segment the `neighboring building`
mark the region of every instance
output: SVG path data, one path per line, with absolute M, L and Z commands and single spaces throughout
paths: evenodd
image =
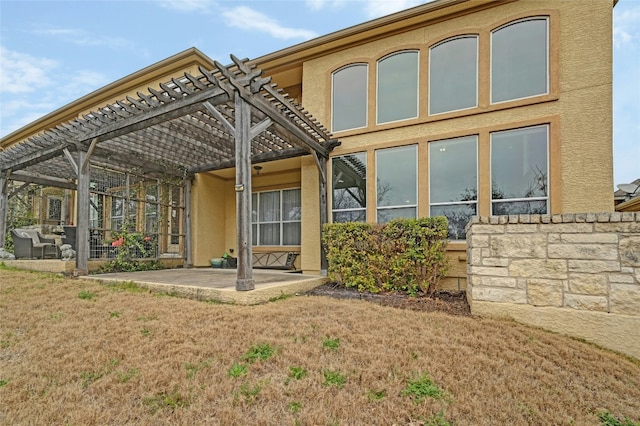
M 640 211 L 640 178 L 628 184 L 622 184 L 618 185 L 619 189 L 614 192 L 614 196 L 615 210 L 621 212 L 627 212 Z
M 328 220 L 382 222 L 399 217 L 448 216 L 450 223 L 450 253 L 453 263 L 446 285 L 464 287 L 466 278 L 465 225 L 472 215 L 599 212 L 613 210 L 612 109 L 612 0 L 570 1 L 544 0 L 537 1 L 439 0 L 346 29 L 257 58 L 251 61 L 333 133 L 342 144 L 332 151 L 327 167 Z M 283 249 L 300 252 L 298 267 L 307 272 L 321 271 L 320 232 L 320 175 L 314 156 L 307 155 L 262 163 L 253 171 L 253 251 Z M 196 173 L 192 188 L 193 265 L 200 267 L 236 247 L 235 168 Z M 53 126 L 186 71 L 194 72 L 199 64 L 211 70 L 214 62 L 193 48 L 114 83 L 71 104 L 2 139 L 3 148 Z M 145 200 L 134 207 L 142 214 Z

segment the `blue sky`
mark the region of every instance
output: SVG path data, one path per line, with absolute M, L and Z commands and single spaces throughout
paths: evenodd
M 254 58 L 300 42 L 426 2 L 422 0 L 256 0 L 250 1 L 230 0 L 61 1 L 0 0 L 0 138 L 40 117 L 104 85 L 193 46 L 212 58 L 228 64 L 230 52 L 240 57 Z M 620 0 L 614 11 L 614 184 L 627 183 L 640 177 L 640 0 Z

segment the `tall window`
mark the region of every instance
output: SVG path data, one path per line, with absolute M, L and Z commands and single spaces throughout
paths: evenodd
M 384 223 L 397 218 L 415 218 L 417 214 L 417 145 L 385 149 L 376 151 L 376 170 L 377 210 L 377 223 Z
M 478 36 L 463 36 L 446 40 L 430 48 L 429 75 L 429 114 L 436 114 L 476 107 L 477 103 L 478 67 Z
M 334 132 L 364 127 L 367 125 L 367 87 L 368 83 L 367 79 L 368 67 L 366 64 L 354 64 L 343 68 L 333 73 L 332 80 L 332 128 Z
M 514 22 L 499 28 L 491 33 L 491 102 L 495 103 L 540 95 L 548 93 L 548 18 L 534 18 Z
M 158 224 L 159 220 L 158 215 L 158 204 L 159 200 L 158 193 L 158 185 L 147 185 L 145 188 L 145 202 L 144 206 L 145 218 L 145 232 L 150 233 L 154 233 L 158 232 Z
M 50 220 L 60 222 L 62 215 L 62 200 L 59 198 L 48 197 L 47 219 Z
M 417 51 L 406 51 L 389 55 L 378 61 L 377 78 L 377 123 L 384 123 L 418 117 L 418 80 L 419 56 Z
M 288 189 L 290 190 L 267 191 L 252 194 L 252 233 L 253 245 L 299 245 L 301 240 L 301 189 Z
M 477 166 L 477 135 L 434 142 L 429 143 L 429 176 L 430 216 L 446 216 L 448 220 L 448 230 L 449 238 L 453 240 L 461 240 L 466 238 L 465 228 L 471 217 L 477 213 L 477 187 L 478 183 Z
M 332 158 L 332 204 L 333 222 L 366 222 L 366 153 L 356 153 Z
M 548 125 L 491 133 L 491 167 L 492 215 L 525 214 L 546 214 L 548 210 Z

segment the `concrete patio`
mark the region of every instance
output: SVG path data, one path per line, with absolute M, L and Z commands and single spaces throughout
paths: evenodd
M 250 291 L 236 291 L 236 269 L 192 268 L 190 269 L 170 269 L 122 273 L 113 273 L 90 275 L 81 278 L 96 280 L 106 283 L 131 281 L 152 291 L 163 292 L 178 296 L 200 300 L 214 300 L 219 302 L 246 305 L 252 305 L 259 304 L 284 295 L 291 295 L 308 291 L 329 281 L 326 277 L 279 271 L 263 270 L 254 270 L 255 289 Z

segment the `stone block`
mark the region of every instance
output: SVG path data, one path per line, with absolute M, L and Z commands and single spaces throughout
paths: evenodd
M 472 234 L 503 234 L 505 229 L 504 225 L 483 224 L 479 224 L 472 227 Z
M 609 274 L 609 282 L 614 283 L 628 284 L 632 284 L 636 283 L 636 281 L 633 275 L 634 274 L 625 274 L 621 273 L 619 274 L 614 273 L 610 273 L 612 274 Z
M 570 308 L 579 310 L 608 312 L 608 301 L 607 297 L 603 296 L 580 295 L 576 294 L 564 294 L 564 306 Z
M 509 275 L 515 277 L 532 277 L 544 279 L 568 279 L 567 268 L 567 261 L 560 259 L 515 259 L 511 261 L 509 268 Z
M 597 222 L 602 223 L 606 223 L 610 222 L 610 213 L 608 212 L 601 212 L 596 215 L 596 218 Z
M 509 276 L 509 269 L 505 267 L 494 267 L 474 266 L 470 266 L 470 273 L 474 275 L 495 276 Z
M 587 212 L 585 221 L 591 223 L 596 221 L 596 214 L 594 213 L 588 213 Z
M 594 228 L 595 232 L 605 232 L 628 233 L 640 233 L 640 221 L 627 222 L 621 221 L 623 222 L 605 223 L 595 223 Z
M 615 313 L 640 316 L 640 285 L 612 284 L 610 291 L 610 312 Z
M 549 215 L 540 215 L 540 223 L 547 224 L 549 224 L 551 221 L 551 216 Z
M 619 244 L 620 257 L 622 265 L 626 267 L 640 267 L 640 236 L 631 236 L 627 237 L 621 237 Z
M 516 288 L 517 286 L 517 282 L 515 278 L 505 277 L 476 276 L 474 278 L 474 285 L 477 286 L 499 287 Z
M 622 218 L 622 213 L 620 212 L 614 212 L 610 214 L 610 222 L 620 222 Z
M 560 238 L 562 242 L 571 243 L 601 244 L 617 244 L 619 239 L 617 233 L 606 233 L 576 234 L 572 233 L 570 234 L 561 234 Z
M 482 265 L 482 252 L 481 254 L 482 249 L 480 248 L 471 248 L 467 250 L 468 264 L 478 266 Z
M 509 233 L 515 234 L 520 233 L 532 233 L 537 232 L 537 225 L 535 224 L 524 224 L 521 223 L 517 224 L 507 224 L 506 227 L 506 232 Z
M 549 258 L 571 259 L 577 259 L 610 260 L 618 260 L 618 253 L 617 246 L 610 244 L 550 244 L 548 247 L 548 254 Z
M 546 233 L 561 233 L 565 234 L 572 233 L 593 233 L 594 225 L 590 223 L 558 223 L 554 224 L 540 224 L 540 231 Z
M 559 307 L 563 305 L 563 285 L 561 280 L 548 280 L 532 279 L 528 281 L 527 289 L 528 299 L 528 303 L 535 306 L 555 306 Z
M 634 212 L 622 212 L 621 215 L 621 221 L 624 222 L 633 222 L 635 219 Z
M 586 220 L 586 214 L 584 213 L 579 213 L 575 215 L 575 222 L 578 223 L 584 223 Z
M 527 295 L 525 290 L 506 288 L 484 287 L 480 287 L 474 286 L 472 296 L 473 300 L 497 302 L 523 304 L 527 304 Z
M 548 243 L 560 243 L 561 241 L 561 234 L 555 233 L 549 233 L 547 237 L 548 241 Z
M 562 223 L 563 221 L 562 215 L 558 214 L 554 214 L 553 216 L 552 214 L 551 221 L 553 223 Z
M 482 259 L 481 264 L 483 266 L 491 266 L 504 267 L 508 267 L 509 263 L 509 258 L 487 257 L 486 257 Z
M 481 248 L 483 247 L 488 248 L 489 246 L 489 236 L 487 235 L 480 235 L 472 234 L 470 237 L 470 246 L 473 248 Z
M 620 272 L 620 262 L 616 261 L 585 260 L 568 260 L 568 268 L 570 272 L 592 273 L 592 274 L 606 272 Z
M 547 256 L 546 251 L 546 246 L 547 240 L 546 235 L 540 234 L 531 235 L 513 234 L 505 234 L 507 235 L 493 236 L 490 241 L 491 255 L 496 257 L 537 258 L 544 258 Z
M 569 292 L 573 293 L 589 295 L 606 295 L 608 291 L 608 285 L 607 276 L 604 274 L 593 274 L 571 273 L 569 276 Z
M 572 214 L 563 214 L 562 217 L 562 222 L 565 223 L 572 223 L 576 222 L 576 215 L 571 213 Z

